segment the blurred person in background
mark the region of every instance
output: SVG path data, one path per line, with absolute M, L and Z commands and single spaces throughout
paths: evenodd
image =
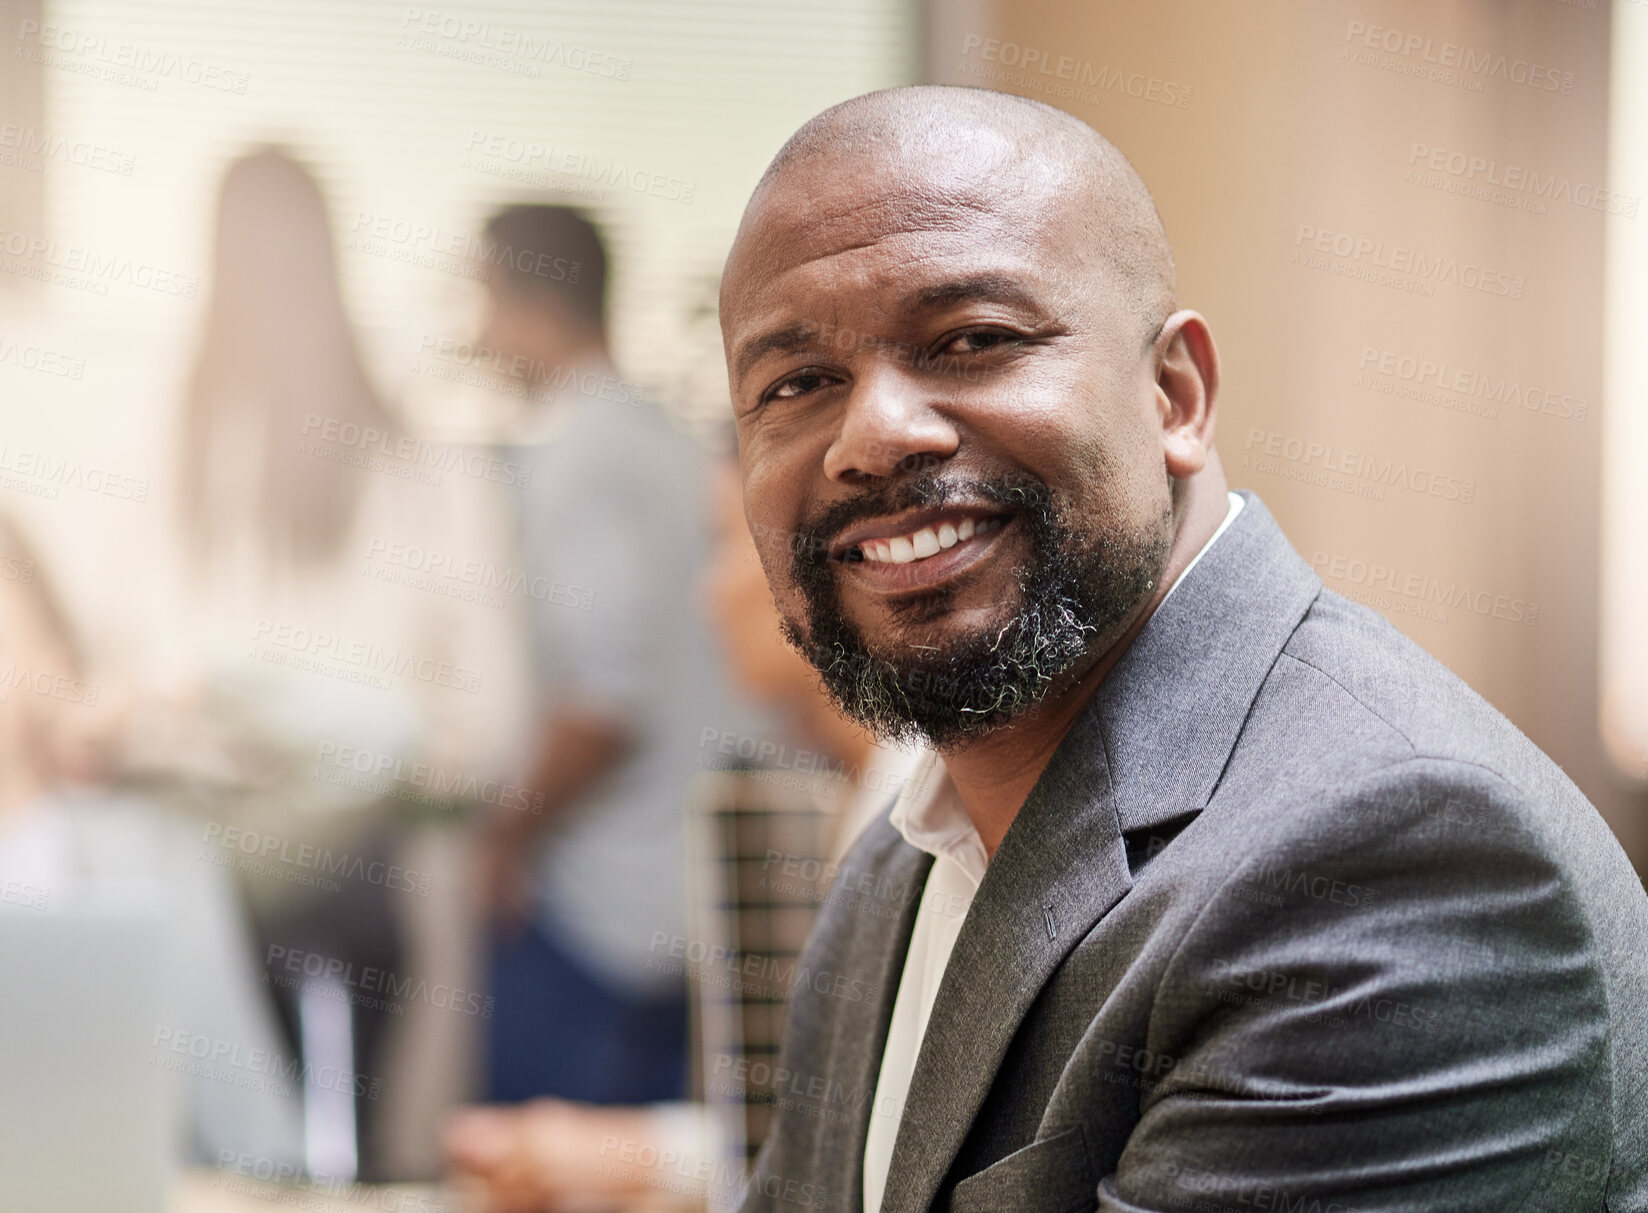
M 659 1183 L 738 1171 L 741 1161 L 730 1157 L 719 1172 L 702 1164 L 722 1152 L 708 1108 L 676 1102 L 641 1106 L 598 1107 L 555 1099 L 536 1099 L 518 1108 L 473 1108 L 454 1118 L 445 1141 L 454 1172 L 480 1188 L 487 1213 L 531 1213 L 577 1207 L 642 1208 L 659 1196 Z M 709 488 L 715 541 L 697 582 L 722 653 L 739 690 L 772 711 L 788 737 L 817 754 L 826 773 L 805 783 L 830 819 L 829 856 L 838 860 L 870 817 L 896 795 L 916 755 L 878 743 L 837 711 L 813 669 L 785 638 L 744 514 L 736 461 L 724 457 L 715 463 Z M 745 1067 L 714 1056 L 726 1043 L 701 1041 L 704 1073 L 745 1073 Z M 673 1168 L 653 1169 L 623 1164 L 610 1143 L 625 1142 L 625 1157 L 671 1157 L 682 1161 Z M 775 1040 L 782 1023 L 768 1025 Z M 775 1017 L 782 1009 L 768 1006 L 765 1013 Z
M 0 913 L 71 912 L 115 900 L 133 913 L 157 913 L 164 931 L 166 1022 L 154 1025 L 154 1065 L 205 1055 L 203 1051 L 174 1052 L 172 1043 L 210 1044 L 213 1058 L 232 1056 L 242 1067 L 185 1066 L 184 1131 L 179 1161 L 203 1166 L 230 1152 L 292 1165 L 302 1160 L 300 1111 L 275 1019 L 258 977 L 243 909 L 224 869 L 200 859 L 201 842 L 182 817 L 110 782 L 105 749 L 120 710 L 101 696 L 102 686 L 82 665 L 79 645 L 35 549 L 12 521 L 0 516 L 0 888 Z
M 370 482 L 310 453 L 300 438 L 310 415 L 388 434 L 399 428 L 366 371 L 358 341 L 345 309 L 327 205 L 313 174 L 289 154 L 271 146 L 241 157 L 225 172 L 218 201 L 210 301 L 184 399 L 182 507 L 191 553 L 219 576 L 241 567 L 249 579 L 268 582 L 321 567 L 341 557 Z
M 509 452 L 531 472 L 518 519 L 520 564 L 548 592 L 530 603 L 531 674 L 540 699 L 534 759 L 525 783 L 543 805 L 538 815 L 496 810 L 482 836 L 483 879 L 491 922 L 491 989 L 496 998 L 487 1061 L 487 1096 L 496 1103 L 551 1096 L 597 1104 L 630 1104 L 682 1098 L 688 1083 L 688 1010 L 685 978 L 658 943 L 686 933 L 685 813 L 704 729 L 727 727 L 736 711 L 690 590 L 707 554 L 706 453 L 614 369 L 606 326 L 607 256 L 597 228 L 577 210 L 553 205 L 515 205 L 498 211 L 486 224 L 487 312 L 479 342 L 505 371 L 532 384 L 547 437 Z
M 236 159 L 225 172 L 218 201 L 211 288 L 184 397 L 180 446 L 180 506 L 192 577 L 179 614 L 184 652 L 173 707 L 134 741 L 138 759 L 184 777 L 209 816 L 274 849 L 276 861 L 240 865 L 269 959 L 300 953 L 392 974 L 397 984 L 418 980 L 473 991 L 472 959 L 422 950 L 417 923 L 461 914 L 461 881 L 433 882 L 434 859 L 408 857 L 427 832 L 458 819 L 463 788 L 484 783 L 504 765 L 498 739 L 509 736 L 507 614 L 410 584 L 381 554 L 412 549 L 486 561 L 495 535 L 462 521 L 486 515 L 473 500 L 500 487 L 451 469 L 443 449 L 415 440 L 446 472 L 395 454 L 409 437 L 373 382 L 344 302 L 328 206 L 314 174 L 288 152 L 267 146 Z M 393 1014 L 363 998 L 351 1003 L 347 1055 L 322 1060 L 373 1079 L 380 1095 L 321 1118 L 344 1128 L 309 1161 L 330 1174 L 380 1174 L 371 1147 L 380 1117 L 422 1121 L 427 1158 L 438 1118 L 461 1095 L 475 1023 L 413 999 Z M 347 878 L 317 883 L 283 857 L 320 853 L 341 859 Z M 300 1038 L 308 983 L 297 990 L 276 975 L 289 1028 Z M 391 867 L 416 877 L 376 880 L 347 873 L 383 873 Z M 444 914 L 427 914 L 429 902 L 451 903 Z M 419 1069 L 393 1061 L 410 1053 Z M 414 769 L 435 775 L 413 785 Z M 461 834 L 448 830 L 455 855 Z

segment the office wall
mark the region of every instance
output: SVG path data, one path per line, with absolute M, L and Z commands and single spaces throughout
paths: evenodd
M 1334 2 L 1175 0 L 1149 5 L 1072 4 L 1059 0 L 930 5 L 928 79 L 1014 91 L 1070 110 L 1119 144 L 1152 187 L 1177 256 L 1182 301 L 1208 315 L 1225 363 L 1218 445 L 1233 484 L 1257 490 L 1329 587 L 1369 603 L 1470 683 L 1557 760 L 1596 803 L 1642 866 L 1648 843 L 1643 797 L 1605 758 L 1596 720 L 1603 233 L 1609 208 L 1634 217 L 1640 199 L 1607 195 L 1608 7 L 1550 0 L 1398 0 Z
M 42 225 L 44 165 L 51 151 L 42 145 L 43 123 L 43 92 L 41 64 L 21 57 L 8 60 L 4 71 L 0 73 L 0 181 L 0 232 L 40 230 Z M 0 0 L 0 29 L 16 29 L 25 22 L 40 20 L 42 0 Z M 15 288 L 8 275 L 0 274 L 0 292 Z

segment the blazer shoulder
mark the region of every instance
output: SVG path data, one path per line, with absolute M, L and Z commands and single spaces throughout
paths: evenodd
M 1560 771 L 1524 734 L 1465 682 L 1375 612 L 1324 589 L 1284 647 L 1278 667 L 1292 666 L 1335 688 L 1346 711 L 1376 720 L 1383 726 L 1390 757 L 1431 757 L 1475 765 L 1522 789 L 1546 782 Z M 1571 796 L 1581 796 L 1572 784 L 1561 778 Z
M 1218 1056 L 1270 1057 L 1262 1071 L 1302 1055 L 1322 1064 L 1286 1075 L 1295 1092 L 1331 1079 L 1377 1105 L 1382 1081 L 1412 1065 L 1412 1083 L 1480 1102 L 1485 1125 L 1518 1102 L 1530 1124 L 1551 1109 L 1546 1157 L 1586 1157 L 1627 1209 L 1648 1198 L 1648 1158 L 1637 1148 L 1648 1132 L 1648 896 L 1606 826 L 1585 801 L 1563 803 L 1560 788 L 1514 784 L 1489 766 L 1453 757 L 1421 755 L 1386 763 L 1344 782 L 1288 790 L 1264 815 L 1218 814 L 1196 849 L 1195 867 L 1218 879 L 1202 884 L 1196 915 L 1179 937 L 1157 993 L 1153 1031 L 1176 1057 L 1212 1025 L 1229 1034 Z M 1539 1096 L 1511 1100 L 1478 1081 L 1482 1075 L 1515 1073 Z M 1349 1038 L 1370 1068 L 1357 1075 L 1334 1070 Z

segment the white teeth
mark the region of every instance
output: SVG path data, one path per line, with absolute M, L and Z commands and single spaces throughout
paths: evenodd
M 988 533 L 1004 525 L 1004 519 L 979 521 L 967 517 L 959 523 L 943 522 L 936 527 L 928 526 L 908 535 L 882 539 L 868 539 L 859 544 L 858 550 L 867 562 L 903 564 L 926 558 L 975 536 Z

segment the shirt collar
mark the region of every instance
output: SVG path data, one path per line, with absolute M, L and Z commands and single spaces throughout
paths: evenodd
M 889 820 L 908 844 L 937 858 L 946 858 L 957 864 L 976 888 L 981 881 L 988 861 L 982 840 L 961 803 L 941 757 L 935 750 L 927 749 L 922 753 L 893 806 Z
M 1227 493 L 1229 500 L 1227 512 L 1221 524 L 1175 580 L 1163 597 L 1162 603 L 1166 602 L 1219 538 L 1225 532 L 1240 513 L 1244 505 L 1244 500 L 1237 492 L 1231 491 Z
M 908 844 L 934 857 L 952 860 L 977 889 L 989 860 L 981 838 L 960 801 L 940 754 L 929 748 L 920 755 L 891 810 L 889 820 Z M 1162 598 L 1164 604 L 1243 509 L 1244 499 L 1233 491 L 1225 518 Z

